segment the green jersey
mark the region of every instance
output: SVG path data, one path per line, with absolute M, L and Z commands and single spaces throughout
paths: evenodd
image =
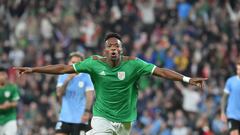
M 4 104 L 4 102 L 8 102 L 17 101 L 19 99 L 19 95 L 18 90 L 16 85 L 10 84 L 5 85 L 4 87 L 0 87 L 0 104 Z M 16 120 L 16 108 L 11 108 L 4 110 L 0 109 L 0 125 L 4 125 L 6 123 L 11 120 Z
M 127 56 L 122 57 L 122 60 L 119 66 L 115 67 L 111 67 L 105 62 L 103 57 L 97 56 L 93 56 L 81 62 L 74 64 L 73 66 L 76 72 L 82 72 L 89 73 L 93 82 L 96 94 L 96 101 L 93 107 L 93 116 L 100 116 L 105 118 L 111 121 L 118 122 L 130 122 L 135 120 L 137 115 L 137 110 L 136 108 L 138 92 L 137 87 L 137 82 L 142 75 L 148 75 L 152 73 L 155 69 L 155 65 L 147 63 L 139 59 L 127 57 Z

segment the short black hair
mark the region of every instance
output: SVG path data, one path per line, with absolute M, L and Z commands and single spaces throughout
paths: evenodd
M 6 67 L 0 66 L 0 72 L 7 72 L 8 69 Z
M 78 52 L 73 52 L 69 54 L 68 59 L 69 60 L 73 57 L 79 57 L 81 60 L 82 62 L 84 59 L 84 55 L 82 53 Z
M 121 37 L 118 33 L 110 32 L 108 33 L 107 33 L 104 39 L 104 41 L 107 41 L 108 39 L 113 37 L 116 38 L 122 42 L 122 38 Z

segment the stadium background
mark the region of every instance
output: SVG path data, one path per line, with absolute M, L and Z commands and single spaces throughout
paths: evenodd
M 220 119 L 219 113 L 221 96 L 226 78 L 235 73 L 234 61 L 236 60 L 240 48 L 240 34 L 239 30 L 240 14 L 240 0 L 125 0 L 45 0 L 0 0 L 0 65 L 9 68 L 9 76 L 11 81 L 17 83 L 19 87 L 21 98 L 18 107 L 18 120 L 20 135 L 53 135 L 58 113 L 59 106 L 56 100 L 55 90 L 56 76 L 35 74 L 29 75 L 25 75 L 20 78 L 16 78 L 15 73 L 10 67 L 15 66 L 39 66 L 51 64 L 64 63 L 68 54 L 73 51 L 79 51 L 89 56 L 93 54 L 101 54 L 104 33 L 111 31 L 117 32 L 122 35 L 126 54 L 137 56 L 147 61 L 155 64 L 161 67 L 172 69 L 189 76 L 197 76 L 208 77 L 207 86 L 202 90 L 197 89 L 181 83 L 176 83 L 162 79 L 150 78 L 142 78 L 140 81 L 140 89 L 138 105 L 138 119 L 134 125 L 132 135 L 226 135 L 227 126 Z

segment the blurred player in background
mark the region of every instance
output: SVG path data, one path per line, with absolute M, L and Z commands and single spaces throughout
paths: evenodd
M 19 96 L 18 89 L 16 85 L 15 84 L 11 84 L 8 82 L 8 78 L 7 69 L 0 67 L 0 135 L 16 135 L 17 133 L 17 122 L 16 120 L 17 112 L 16 110 L 18 101 L 20 97 Z
M 135 57 L 123 56 L 123 48 L 121 36 L 116 33 L 110 33 L 106 35 L 104 45 L 104 56 L 93 56 L 81 62 L 77 63 L 72 66 L 59 64 L 60 65 L 52 65 L 41 67 L 16 67 L 15 69 L 19 70 L 19 74 L 30 73 L 41 73 L 56 74 L 71 73 L 82 72 L 89 73 L 95 86 L 96 98 L 93 109 L 93 117 L 91 123 L 92 129 L 86 135 L 111 135 L 115 134 L 122 135 L 126 135 L 130 134 L 131 126 L 132 122 L 136 120 L 137 114 L 137 108 L 136 108 L 138 92 L 137 87 L 137 83 L 140 77 L 144 75 L 152 75 L 176 81 L 183 81 L 191 84 L 196 86 L 203 87 L 203 84 L 206 78 L 193 78 L 187 77 L 168 69 L 158 67 L 152 64 L 146 62 Z
M 80 132 L 84 134 L 84 132 L 88 131 L 90 129 L 90 125 L 86 122 L 88 122 L 90 118 L 91 112 L 90 112 L 93 100 L 93 94 L 94 88 L 89 75 L 84 73 L 75 73 L 71 74 L 67 74 L 61 75 L 58 77 L 57 86 L 57 95 L 60 101 L 61 105 L 61 110 L 59 118 L 59 120 L 56 125 L 56 135 L 79 135 Z M 84 58 L 81 54 L 77 52 L 74 52 L 69 55 L 69 58 L 68 65 L 73 65 L 73 64 L 81 61 L 85 59 Z
M 228 124 L 230 135 L 239 135 L 240 133 L 240 58 L 238 58 L 236 62 L 236 65 L 237 75 L 235 75 L 227 79 L 225 86 L 221 104 L 221 119 L 226 122 L 228 122 Z

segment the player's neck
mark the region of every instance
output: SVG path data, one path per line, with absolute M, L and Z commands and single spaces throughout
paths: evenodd
M 120 65 L 121 61 L 121 56 L 120 58 L 115 60 L 107 59 L 107 63 L 112 67 L 116 67 Z
M 116 67 L 121 64 L 119 63 L 121 62 L 120 59 L 116 60 L 109 60 L 108 63 L 111 67 Z
M 5 86 L 6 83 L 4 82 L 0 82 L 0 88 Z

